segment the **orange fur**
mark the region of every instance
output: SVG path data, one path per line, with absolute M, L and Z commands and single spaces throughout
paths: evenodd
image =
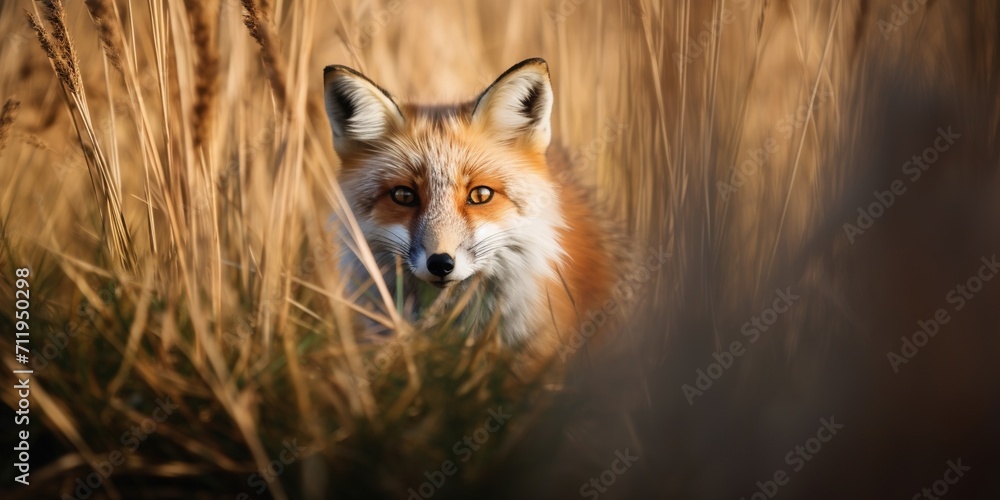
M 607 307 L 618 264 L 610 227 L 594 207 L 590 195 L 573 181 L 572 168 L 558 147 L 548 147 L 551 139 L 550 119 L 553 97 L 545 62 L 535 58 L 513 66 L 475 100 L 452 106 L 399 105 L 388 93 L 354 70 L 335 66 L 326 69 L 327 108 L 342 169 L 339 178 L 376 256 L 403 257 L 409 268 L 409 275 L 442 287 L 469 287 L 482 282 L 483 297 L 500 317 L 502 337 L 509 345 L 520 347 L 531 360 L 545 362 L 573 340 L 590 313 Z M 491 195 L 476 202 L 469 194 L 483 186 Z M 402 203 L 392 195 L 394 189 L 406 194 Z M 446 269 L 440 262 L 442 256 L 449 261 Z

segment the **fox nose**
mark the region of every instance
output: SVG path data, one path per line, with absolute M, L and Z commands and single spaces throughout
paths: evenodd
M 442 278 L 450 273 L 454 268 L 454 260 L 449 254 L 441 253 L 428 256 L 427 263 L 428 271 L 434 275 Z

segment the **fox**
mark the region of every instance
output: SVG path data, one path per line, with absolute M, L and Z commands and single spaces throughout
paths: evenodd
M 484 324 L 494 321 L 502 344 L 541 361 L 549 360 L 572 340 L 589 311 L 601 311 L 609 301 L 623 255 L 621 242 L 610 220 L 598 208 L 591 193 L 577 181 L 564 147 L 552 144 L 551 117 L 554 99 L 547 61 L 533 57 L 512 66 L 473 99 L 455 104 L 425 104 L 402 102 L 360 72 L 340 64 L 324 67 L 324 103 L 340 165 L 336 179 L 391 291 L 401 273 L 406 297 L 417 294 L 422 283 L 452 294 L 451 304 L 470 292 L 484 303 L 477 314 Z M 342 266 L 364 275 L 364 266 L 354 252 L 347 252 Z

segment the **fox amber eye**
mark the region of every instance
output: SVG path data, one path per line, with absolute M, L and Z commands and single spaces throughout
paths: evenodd
M 483 204 L 488 202 L 492 199 L 494 192 L 491 188 L 484 186 L 479 186 L 472 189 L 469 194 L 468 203 L 473 204 Z
M 392 189 L 390 193 L 392 200 L 399 205 L 411 207 L 418 204 L 419 200 L 415 192 L 410 188 L 402 186 L 397 186 Z

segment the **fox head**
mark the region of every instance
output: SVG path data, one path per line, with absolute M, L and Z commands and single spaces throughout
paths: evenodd
M 342 162 L 339 180 L 379 265 L 394 263 L 398 256 L 412 275 L 442 288 L 478 275 L 488 278 L 513 278 L 552 273 L 554 263 L 562 254 L 556 239 L 564 221 L 557 201 L 558 193 L 545 159 L 551 136 L 550 116 L 554 100 L 546 62 L 541 59 L 529 59 L 511 67 L 474 100 L 454 105 L 422 105 L 402 103 L 356 70 L 337 65 L 324 68 L 325 107 L 333 134 L 334 148 Z

